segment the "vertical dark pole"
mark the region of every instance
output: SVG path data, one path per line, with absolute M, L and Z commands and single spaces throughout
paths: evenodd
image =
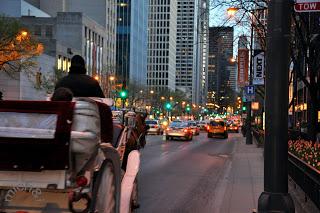
M 267 41 L 266 64 L 266 98 L 265 102 L 266 110 L 265 148 L 264 169 L 264 192 L 260 195 L 258 203 L 258 213 L 273 212 L 295 213 L 294 204 L 291 197 L 288 193 L 288 171 L 287 167 L 288 157 L 288 94 L 288 88 L 289 54 L 291 5 L 290 0 L 271 0 L 268 5 Z
M 122 123 L 124 126 L 125 122 L 125 108 L 124 110 L 125 106 L 125 100 L 127 99 L 121 99 L 122 101 Z
M 251 105 L 251 100 L 247 102 L 247 123 L 246 134 L 246 144 L 252 144 L 252 140 L 251 125 Z M 251 33 L 250 50 L 250 66 L 249 81 L 249 85 L 252 85 L 253 71 L 253 62 L 252 64 L 253 58 L 253 24 L 252 22 L 251 25 Z M 253 20 L 251 21 L 253 22 Z

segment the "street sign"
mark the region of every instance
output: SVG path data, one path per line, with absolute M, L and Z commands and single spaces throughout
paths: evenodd
M 256 85 L 264 85 L 264 79 L 265 61 L 265 56 L 264 51 L 260 50 L 254 50 L 253 63 L 253 84 Z
M 294 8 L 296 12 L 319 12 L 320 10 L 320 0 L 296 0 L 294 7 Z
M 255 98 L 255 90 L 253 85 L 248 85 L 250 86 L 245 86 L 243 95 L 244 101 L 245 102 L 250 102 L 254 100 Z
M 249 96 L 251 96 L 255 94 L 254 86 L 252 85 L 248 85 L 250 86 L 245 86 L 245 94 Z

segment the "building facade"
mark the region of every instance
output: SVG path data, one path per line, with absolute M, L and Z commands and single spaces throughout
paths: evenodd
M 199 3 L 199 20 L 198 18 L 199 24 L 199 29 L 200 33 L 198 33 L 198 42 L 200 46 L 199 50 L 200 62 L 199 67 L 200 65 L 200 81 L 198 87 L 198 88 L 200 92 L 196 99 L 198 103 L 203 104 L 207 103 L 208 85 L 208 65 L 209 43 L 209 0 L 200 0 Z
M 208 0 L 177 0 L 177 41 L 176 64 L 176 88 L 186 93 L 186 95 L 192 103 L 200 104 L 205 102 L 204 95 L 207 91 L 206 87 L 207 85 L 207 61 L 208 51 L 207 53 L 208 24 L 209 20 L 207 4 Z
M 233 27 L 209 27 L 209 49 L 208 72 L 208 104 L 217 104 L 220 108 L 227 107 L 229 95 L 231 91 L 230 74 L 234 69 L 234 65 L 231 61 L 233 54 Z
M 197 57 L 199 53 L 197 48 L 198 46 L 197 42 L 198 38 L 198 0 L 177 0 L 177 21 L 176 60 L 176 89 L 183 91 L 188 99 L 194 103 L 196 98 L 196 94 L 194 94 L 199 92 L 198 88 L 196 88 L 199 83 L 199 79 L 197 74 L 199 73 L 199 61 Z
M 103 34 L 104 40 L 103 42 L 105 46 L 105 65 L 104 70 L 107 72 L 114 72 L 116 68 L 116 22 L 117 0 L 96 0 L 92 1 L 82 0 L 54 0 L 56 1 L 48 0 L 25 0 L 27 1 L 53 17 L 57 16 L 58 12 L 79 12 L 83 13 L 88 17 L 94 21 L 100 26 L 104 27 L 105 29 Z M 88 46 L 93 45 L 95 38 L 90 37 Z
M 149 0 L 148 31 L 148 50 L 147 73 L 147 83 L 149 88 L 158 92 L 169 89 L 174 91 L 176 88 L 175 81 L 176 83 L 176 46 L 177 24 L 177 0 Z
M 1 89 L 4 90 L 4 97 L 8 99 L 29 99 L 42 97 L 39 92 L 34 90 L 44 89 L 55 86 L 45 85 L 45 81 L 39 80 L 39 77 L 43 79 L 48 79 L 54 75 L 56 69 L 61 71 L 68 72 L 72 56 L 77 54 L 85 57 L 88 74 L 93 76 L 97 75 L 101 75 L 105 66 L 106 59 L 105 28 L 80 12 L 58 12 L 55 17 L 20 16 L 25 14 L 23 13 L 17 17 L 21 23 L 44 47 L 44 54 L 36 58 L 37 66 L 30 70 L 28 76 L 23 72 L 18 76 L 16 76 L 16 80 L 12 79 L 9 90 L 5 81 L 0 84 Z M 32 14 L 40 14 L 37 9 L 28 12 Z M 40 84 L 36 87 L 30 86 L 30 83 Z M 27 77 L 29 77 L 30 82 L 26 83 Z M 12 85 L 16 85 L 15 89 L 12 88 Z M 54 81 L 46 83 L 54 84 Z M 2 76 L 3 80 L 7 77 Z M 34 81 L 37 77 L 37 82 Z M 10 91 L 10 94 L 6 93 Z
M 117 38 L 116 71 L 116 75 L 119 80 L 126 80 L 126 82 L 131 83 L 135 82 L 141 85 L 146 86 L 147 82 L 147 64 L 148 20 L 148 8 L 149 0 L 141 0 L 136 2 L 132 0 L 123 1 L 118 0 L 117 13 Z

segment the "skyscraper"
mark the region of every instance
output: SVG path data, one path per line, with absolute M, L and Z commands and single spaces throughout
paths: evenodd
M 168 89 L 175 91 L 176 85 L 175 87 L 176 76 L 176 35 L 177 31 L 176 27 L 177 23 L 177 0 L 149 0 L 148 37 L 148 52 L 147 75 L 147 79 L 148 87 L 153 90 L 158 91 L 162 91 Z
M 226 106 L 229 98 L 228 93 L 230 92 L 231 88 L 229 76 L 230 76 L 230 72 L 234 69 L 234 65 L 230 61 L 233 55 L 233 27 L 209 27 L 209 50 L 208 73 L 208 103 L 213 103 L 217 104 L 221 107 Z
M 202 94 L 206 91 L 205 87 L 206 71 L 207 51 L 206 47 L 208 26 L 207 0 L 178 0 L 177 13 L 177 53 L 176 60 L 176 85 L 177 89 L 184 91 L 191 101 L 198 104 L 202 102 Z
M 197 0 L 177 0 L 177 37 L 176 46 L 177 44 L 176 53 L 176 88 L 186 93 L 186 95 L 194 104 L 196 93 L 200 91 L 196 88 L 199 83 L 199 76 L 197 75 L 199 72 L 199 61 L 197 57 L 199 53 L 197 48 L 198 46 L 198 18 L 197 20 L 198 12 L 198 7 Z
M 149 0 L 141 0 L 137 1 L 131 0 L 118 0 L 117 13 L 117 63 L 116 76 L 121 80 L 125 80 L 132 83 L 136 82 L 142 85 L 147 85 L 147 62 L 148 20 L 148 8 Z
M 200 0 L 199 3 L 199 28 L 198 26 L 199 31 L 198 35 L 199 37 L 198 42 L 200 46 L 199 48 L 200 64 L 200 81 L 198 87 L 199 92 L 200 90 L 199 96 L 196 97 L 197 103 L 203 104 L 207 102 L 208 84 L 208 65 L 209 43 L 209 0 Z

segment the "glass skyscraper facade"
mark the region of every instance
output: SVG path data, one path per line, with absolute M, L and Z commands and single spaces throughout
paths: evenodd
M 129 0 L 118 0 L 117 11 L 117 41 L 116 60 L 117 64 L 116 69 L 116 75 L 119 80 L 125 80 L 132 83 L 137 81 L 139 84 L 146 85 L 147 83 L 147 61 L 148 27 L 148 10 L 149 0 L 141 0 L 137 1 Z

